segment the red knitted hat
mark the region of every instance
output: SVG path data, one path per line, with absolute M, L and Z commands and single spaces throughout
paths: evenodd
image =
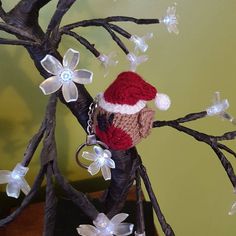
M 141 76 L 133 72 L 129 71 L 127 72 L 123 72 L 119 74 L 115 81 L 111 84 L 101 96 L 100 98 L 99 105 L 106 110 L 110 112 L 118 112 L 126 114 L 133 114 L 138 112 L 146 106 L 146 102 L 155 99 L 156 106 L 161 110 L 167 110 L 170 105 L 170 100 L 168 96 L 164 94 L 158 94 L 157 89 L 150 84 L 143 80 Z

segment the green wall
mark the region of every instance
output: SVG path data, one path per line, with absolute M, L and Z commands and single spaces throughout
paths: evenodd
M 172 119 L 183 116 L 188 113 L 201 111 L 210 105 L 214 91 L 220 91 L 223 98 L 227 97 L 231 104 L 229 112 L 236 116 L 236 95 L 235 91 L 236 65 L 236 32 L 235 21 L 236 0 L 201 0 L 197 1 L 179 0 L 177 8 L 180 24 L 180 35 L 169 34 L 163 25 L 138 26 L 130 23 L 120 24 L 133 34 L 143 35 L 149 32 L 153 32 L 155 36 L 149 43 L 150 47 L 148 51 L 149 61 L 138 68 L 138 73 L 160 90 L 170 95 L 172 99 L 172 108 L 167 112 L 157 112 L 156 119 Z M 236 199 L 229 181 L 217 158 L 208 146 L 197 142 L 193 139 L 170 128 L 155 129 L 148 138 L 138 145 L 138 149 L 141 154 L 153 185 L 154 190 L 168 222 L 173 226 L 177 236 L 236 236 L 236 216 L 229 217 L 227 213 L 231 205 Z M 33 134 L 37 131 L 43 116 L 48 97 L 43 96 L 38 86 L 42 80 L 25 50 L 19 47 L 0 46 L 0 168 L 5 169 L 12 169 L 16 163 L 21 161 L 26 145 Z M 162 16 L 167 8 L 172 2 L 168 0 L 116 0 L 89 0 L 85 1 L 79 0 L 74 6 L 70 13 L 66 17 L 63 23 L 73 22 L 78 20 L 113 15 L 128 15 L 143 18 L 153 18 Z M 81 60 L 79 67 L 94 70 L 94 83 L 86 86 L 93 96 L 105 89 L 118 73 L 129 68 L 125 57 L 102 28 L 86 28 L 78 32 L 91 41 L 102 52 L 118 51 L 119 66 L 112 68 L 108 77 L 104 78 L 102 70 L 97 60 L 80 45 L 70 38 L 64 36 L 60 49 L 62 54 L 71 47 L 81 52 Z M 73 116 L 63 105 L 59 104 L 57 118 L 57 139 L 60 168 L 69 180 L 78 180 L 91 177 L 84 171 L 75 164 L 74 155 L 77 146 L 84 141 L 85 135 Z M 217 135 L 235 128 L 231 123 L 221 121 L 218 117 L 213 117 L 191 123 L 189 127 L 208 133 Z M 52 1 L 47 8 L 42 10 L 41 24 L 45 29 L 57 1 Z M 39 167 L 38 152 L 30 166 L 30 171 L 27 178 L 31 184 Z M 15 1 L 2 1 L 7 9 L 14 5 Z M 235 149 L 235 141 L 230 141 L 229 146 Z M 229 155 L 229 159 L 236 167 L 234 158 Z M 130 42 L 124 42 L 131 48 Z M 0 190 L 4 190 L 5 186 L 1 186 Z

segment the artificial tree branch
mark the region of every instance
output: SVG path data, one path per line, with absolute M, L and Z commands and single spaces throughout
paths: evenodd
M 33 35 L 29 33 L 28 32 L 14 26 L 10 25 L 6 23 L 0 22 L 0 30 L 4 31 L 10 34 L 15 35 L 15 36 L 21 38 L 19 39 L 29 40 L 33 40 L 31 41 L 36 42 L 38 41 L 36 37 Z
M 81 27 L 96 26 L 102 26 L 107 24 L 111 22 L 132 22 L 136 24 L 146 24 L 144 25 L 152 24 L 156 24 L 160 23 L 159 19 L 139 19 L 131 17 L 123 16 L 114 16 L 110 17 L 104 18 L 99 18 L 95 19 L 85 20 L 81 21 L 66 25 L 61 28 L 62 31 L 67 30 L 71 30 L 75 28 Z
M 138 154 L 136 148 L 132 148 L 128 154 L 128 157 L 131 153 L 131 158 L 127 158 L 119 153 L 118 157 L 116 152 L 112 151 L 112 157 L 116 164 L 116 168 L 111 170 L 112 174 L 112 177 L 110 186 L 106 200 L 106 207 L 107 215 L 110 219 L 111 218 L 115 215 L 121 211 L 124 206 L 128 193 L 131 187 L 132 186 L 136 176 L 136 171 L 140 164 L 140 159 L 138 158 Z
M 4 22 L 7 18 L 7 15 L 5 11 L 2 6 L 2 1 L 0 1 L 0 17 Z
M 129 51 L 125 45 L 121 40 L 110 28 L 108 24 L 104 24 L 103 26 L 108 32 L 111 36 L 112 38 L 117 44 L 125 54 L 129 54 Z
M 58 167 L 55 161 L 53 163 L 53 169 L 55 178 L 57 182 L 62 189 L 70 200 L 82 210 L 90 219 L 95 220 L 97 216 L 99 213 L 97 210 L 89 200 L 85 194 L 81 192 L 79 192 L 74 188 L 71 185 L 62 175 L 60 172 Z
M 235 157 L 236 157 L 236 153 L 225 145 L 220 143 L 217 143 L 218 148 L 219 148 L 227 152 Z
M 224 149 L 225 150 L 229 153 L 233 155 L 235 155 L 233 151 L 227 147 L 223 146 L 222 145 L 218 146 L 218 141 L 221 140 L 230 140 L 234 138 L 236 133 L 235 131 L 229 132 L 226 133 L 221 136 L 212 136 L 186 127 L 181 125 L 178 122 L 178 118 L 177 120 L 165 121 L 155 121 L 153 124 L 153 128 L 158 127 L 169 126 L 187 134 L 191 136 L 197 140 L 198 141 L 203 142 L 209 145 L 217 155 L 229 178 L 234 188 L 236 187 L 236 177 L 232 166 L 225 156 L 220 150 L 220 149 Z
M 156 214 L 162 229 L 165 235 L 166 236 L 173 236 L 175 235 L 173 230 L 169 224 L 167 223 L 165 218 L 163 214 L 157 201 L 156 197 L 152 188 L 151 183 L 147 174 L 146 169 L 142 164 L 141 164 L 139 168 L 140 174 L 142 178 L 146 189 L 152 204 L 154 210 Z
M 120 34 L 124 37 L 128 39 L 130 39 L 132 35 L 128 32 L 122 28 L 114 24 L 110 23 L 108 24 L 110 28 Z
M 45 211 L 44 228 L 43 235 L 45 236 L 49 236 L 53 235 L 55 227 L 56 219 L 56 218 L 57 198 L 55 192 L 53 180 L 52 161 L 47 165 L 46 180 L 47 180 L 46 191 Z
M 44 134 L 46 127 L 46 123 L 45 119 L 44 119 L 39 130 L 33 137 L 30 141 L 28 145 L 24 154 L 24 158 L 21 164 L 26 167 L 27 166 L 28 166 L 36 150 L 44 135 Z
M 88 40 L 83 37 L 72 31 L 65 31 L 64 34 L 69 35 L 74 38 L 81 44 L 91 52 L 95 57 L 99 57 L 100 53 L 94 46 L 94 44 L 91 44 Z
M 59 0 L 57 6 L 57 8 L 53 15 L 47 28 L 47 30 L 45 36 L 45 40 L 48 40 L 52 31 L 58 27 L 59 27 L 60 24 L 63 17 L 67 12 L 76 0 Z
M 12 45 L 27 46 L 37 46 L 40 44 L 35 42 L 24 40 L 20 40 L 8 39 L 0 38 L 0 44 L 5 45 Z
M 136 199 L 137 197 L 136 204 L 136 233 L 139 234 L 144 234 L 145 232 L 144 216 L 143 205 L 142 191 L 141 184 L 140 172 L 139 167 L 136 171 L 136 179 L 135 177 L 136 183 Z

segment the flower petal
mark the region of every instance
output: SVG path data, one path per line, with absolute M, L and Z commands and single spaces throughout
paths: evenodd
M 87 160 L 94 161 L 98 158 L 97 157 L 95 154 L 85 151 L 82 153 L 82 157 L 86 159 Z
M 110 180 L 111 178 L 111 173 L 110 168 L 104 165 L 104 166 L 101 167 L 102 174 L 105 180 Z
M 127 223 L 120 223 L 122 224 L 115 225 L 113 232 L 114 235 L 120 236 L 124 236 L 132 234 L 134 226 L 133 224 Z
M 47 95 L 53 93 L 60 89 L 61 85 L 62 87 L 62 82 L 56 77 L 58 76 L 53 76 L 49 78 L 42 82 L 39 87 L 40 87 L 40 88 L 46 96 Z
M 70 48 L 71 49 L 68 49 L 63 58 L 63 66 L 72 70 L 74 70 L 78 64 L 79 62 L 80 57 L 80 53 L 77 51 Z
M 31 189 L 29 185 L 25 179 L 23 178 L 22 177 L 20 183 L 19 181 L 20 187 L 22 191 L 25 195 L 29 195 L 27 194 L 29 193 Z
M 47 55 L 41 60 L 41 64 L 44 69 L 51 74 L 55 75 L 59 75 L 58 74 L 63 68 L 61 64 L 56 58 L 51 55 Z
M 88 172 L 92 175 L 94 175 L 98 173 L 100 169 L 100 165 L 99 161 L 96 161 L 92 163 L 88 168 Z
M 231 208 L 228 214 L 230 215 L 234 215 L 236 212 L 236 203 L 235 201 Z
M 105 149 L 103 152 L 103 156 L 106 158 L 111 158 L 112 154 L 111 153 L 108 149 Z
M 78 233 L 82 236 L 96 236 L 99 232 L 100 231 L 93 226 L 91 225 L 80 225 L 79 228 L 77 228 Z
M 93 148 L 95 153 L 97 153 L 95 154 L 99 156 L 103 155 L 104 150 L 100 147 L 98 146 L 94 146 L 94 148 Z
M 114 159 L 113 161 L 110 157 L 109 159 L 106 159 L 106 165 L 110 168 L 114 169 L 115 168 L 115 164 Z
M 75 101 L 78 99 L 78 91 L 76 85 L 71 81 L 67 81 L 69 82 L 64 83 L 62 87 L 62 90 L 63 96 L 66 102 L 70 102 Z
M 111 222 L 114 224 L 119 224 L 125 220 L 129 215 L 129 214 L 124 213 L 120 213 L 116 215 L 111 219 Z
M 9 182 L 11 178 L 11 171 L 5 170 L 0 170 L 0 184 L 5 184 Z
M 105 229 L 109 224 L 110 222 L 107 216 L 103 213 L 99 213 L 97 217 L 93 222 L 93 223 L 96 227 Z
M 29 169 L 29 168 L 24 166 L 20 163 L 18 163 L 15 167 L 12 172 L 12 176 L 25 176 Z
M 18 183 L 16 182 L 12 182 L 8 183 L 8 184 L 6 188 L 6 192 L 9 197 L 18 198 L 20 194 L 20 187 Z
M 80 84 L 88 84 L 92 83 L 93 76 L 93 72 L 89 71 L 85 69 L 82 69 L 74 71 L 74 76 L 73 81 Z

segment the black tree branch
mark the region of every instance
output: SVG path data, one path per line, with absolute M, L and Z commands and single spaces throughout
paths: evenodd
M 96 26 L 102 26 L 108 24 L 106 23 L 115 22 L 132 22 L 136 24 L 146 24 L 144 25 L 152 24 L 156 24 L 160 23 L 158 19 L 139 19 L 131 17 L 123 16 L 111 16 L 113 17 L 102 18 L 86 20 L 81 21 L 63 26 L 62 29 L 63 30 L 71 30 L 75 28 L 81 27 Z
M 236 177 L 232 166 L 225 156 L 219 149 L 223 149 L 229 153 L 235 156 L 235 153 L 229 148 L 224 145 L 218 143 L 219 140 L 230 140 L 234 138 L 236 133 L 235 131 L 229 132 L 226 133 L 221 136 L 216 136 L 208 135 L 204 133 L 188 128 L 179 124 L 180 121 L 185 121 L 189 119 L 192 120 L 193 117 L 196 117 L 192 114 L 185 117 L 189 117 L 185 119 L 180 119 L 168 121 L 155 121 L 153 124 L 153 128 L 158 127 L 169 126 L 187 134 L 191 136 L 197 140 L 198 141 L 203 142 L 209 145 L 214 151 L 218 157 L 228 176 L 234 188 L 236 187 Z M 199 113 L 195 116 L 199 118 Z
M 69 35 L 74 38 L 81 44 L 91 52 L 95 57 L 99 57 L 100 53 L 94 46 L 94 45 L 89 42 L 88 40 L 83 37 L 72 31 L 65 31 L 64 34 Z
M 54 29 L 58 28 L 60 24 L 63 17 L 67 12 L 76 0 L 59 0 L 58 3 L 57 8 L 53 15 L 47 28 L 46 34 L 45 36 L 45 40 L 49 40 L 47 39 L 49 38 L 51 33 Z
M 35 46 L 39 45 L 38 43 L 30 41 L 23 40 L 19 40 L 9 39 L 0 38 L 0 44 L 5 45 L 12 45 L 27 46 Z
M 152 188 L 151 183 L 147 174 L 145 167 L 142 165 L 140 165 L 140 174 L 144 182 L 144 184 L 148 193 L 150 199 L 152 203 L 153 208 L 156 214 L 162 229 L 165 234 L 165 236 L 173 236 L 175 235 L 174 232 L 171 227 L 166 221 L 164 216 L 158 203 L 156 197 Z
M 121 40 L 110 28 L 108 24 L 104 24 L 103 27 L 108 31 L 112 38 L 117 44 L 125 54 L 129 54 L 129 51 L 125 45 Z

